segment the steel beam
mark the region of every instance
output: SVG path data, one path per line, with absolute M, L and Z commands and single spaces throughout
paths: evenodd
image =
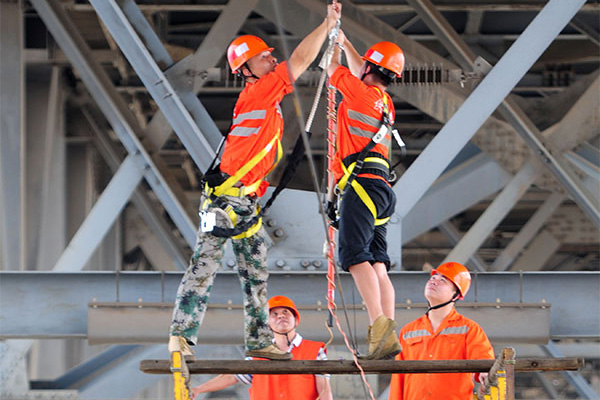
M 164 219 L 159 216 L 147 194 L 142 189 L 138 187 L 133 194 L 131 198 L 137 210 L 142 216 L 152 231 L 159 239 L 161 244 L 169 255 L 178 269 L 183 270 L 187 267 L 187 257 L 184 256 L 183 250 L 177 241 L 177 238 L 173 235 L 172 228 L 168 226 Z M 111 170 L 115 173 L 118 169 L 122 161 L 105 130 L 99 128 L 90 111 L 84 106 L 81 110 L 94 133 L 94 139 L 98 150 Z M 156 269 L 161 269 L 161 265 L 156 265 Z
M 600 91 L 600 71 L 596 70 L 595 72 L 585 77 L 586 88 L 559 122 L 542 133 L 551 145 L 551 149 L 553 153 L 558 153 L 571 150 L 600 134 L 600 114 L 598 111 L 600 108 L 600 100 L 598 94 Z
M 0 233 L 0 269 L 25 269 L 25 195 L 24 191 L 25 179 L 25 145 L 23 108 L 24 104 L 24 67 L 22 61 L 22 52 L 24 37 L 22 6 L 21 1 L 0 1 L 0 76 Z
M 31 272 L 2 272 L 0 276 L 0 300 L 5 306 L 0 309 L 0 338 L 32 338 L 87 337 L 88 305 L 95 303 L 117 302 L 126 303 L 161 303 L 172 304 L 182 273 L 176 272 L 157 273 L 153 272 L 122 273 L 104 272 L 72 273 Z M 545 301 L 551 304 L 550 327 L 550 336 L 554 338 L 600 338 L 600 272 L 544 273 L 474 273 L 472 287 L 464 302 L 496 303 L 499 298 L 501 303 L 538 303 Z M 324 273 L 295 273 L 290 271 L 281 273 L 271 272 L 269 287 L 271 295 L 288 294 L 302 308 L 317 310 L 319 301 L 325 305 L 326 281 Z M 390 276 L 396 290 L 398 303 L 424 303 L 423 290 L 428 274 L 419 272 L 392 272 Z M 241 305 L 239 293 L 239 280 L 235 272 L 224 272 L 218 274 L 211 296 L 211 304 L 225 306 L 214 310 L 226 312 L 227 305 L 235 308 Z M 350 274 L 342 273 L 340 285 L 343 289 L 346 302 L 350 306 L 348 299 L 357 298 Z M 202 330 L 214 338 L 223 334 L 218 328 L 207 325 Z M 581 304 L 586 304 L 586 314 L 581 314 Z M 27 288 L 27 296 L 22 295 L 22 288 Z M 322 330 L 315 325 L 315 330 L 322 334 Z
M 454 246 L 460 242 L 462 236 L 459 230 L 449 221 L 445 221 L 438 226 L 440 230 L 448 239 L 452 246 Z M 474 266 L 476 270 L 483 272 L 488 270 L 487 266 L 484 260 L 478 255 L 475 253 L 467 261 L 468 265 Z
M 402 220 L 402 244 L 407 243 L 419 235 L 437 226 L 455 215 L 497 192 L 501 190 L 511 179 L 511 175 L 501 168 L 498 163 L 484 153 L 481 153 L 454 168 L 447 171 L 435 182 L 418 202 Z M 404 195 L 395 185 L 394 190 L 398 199 L 403 199 Z
M 568 192 L 573 199 L 596 226 L 600 228 L 600 207 L 597 196 L 589 191 L 572 170 L 568 162 L 562 154 L 555 154 L 544 145 L 544 141 L 539 131 L 512 99 L 507 99 L 501 105 L 499 110 L 504 117 L 515 126 L 520 136 L 532 150 L 534 154 L 553 174 Z
M 135 174 L 138 181 L 144 176 L 181 232 L 184 237 L 191 247 L 195 241 L 195 227 L 171 191 L 166 181 L 162 176 L 151 158 L 138 139 L 141 135 L 141 130 L 134 117 L 121 97 L 117 92 L 104 71 L 89 55 L 89 50 L 86 44 L 80 36 L 60 4 L 54 0 L 47 1 L 35 0 L 32 3 L 57 42 L 78 70 L 91 95 L 93 96 L 131 156 L 125 168 L 120 168 L 123 174 L 130 175 L 131 186 L 121 187 L 112 185 L 119 193 L 114 195 L 128 200 L 138 183 L 133 184 Z M 80 269 L 85 263 L 86 254 L 81 253 L 76 259 L 64 259 L 72 265 L 68 267 L 59 264 L 60 268 L 72 268 L 75 260 Z M 95 236 L 88 233 L 81 233 L 91 237 L 98 243 L 98 236 L 102 236 L 98 231 L 94 231 Z M 114 194 L 105 192 L 108 199 Z M 119 205 L 119 209 L 124 207 L 124 203 Z M 73 252 L 72 256 L 77 256 L 77 252 Z
M 505 217 L 538 176 L 541 168 L 535 162 L 527 162 L 511 181 L 494 200 L 460 241 L 445 258 L 444 262 L 454 261 L 461 263 L 466 263 L 473 255 L 493 230 Z
M 164 73 L 182 99 L 188 110 L 192 110 L 192 115 L 203 132 L 210 132 L 214 126 L 205 110 L 194 110 L 192 102 L 188 103 L 187 99 L 195 95 L 206 81 L 206 71 L 218 63 L 228 45 L 251 12 L 256 0 L 230 0 L 218 17 L 196 52 L 174 65 Z M 172 131 L 165 115 L 159 110 L 148 124 L 145 134 L 156 149 L 162 148 Z M 212 134 L 207 139 L 216 150 L 219 138 L 215 139 Z
M 123 10 L 115 0 L 91 0 L 90 2 L 106 26 L 124 54 L 181 140 L 193 160 L 201 171 L 205 171 L 215 155 L 214 148 L 222 136 L 216 128 L 211 132 L 213 141 L 212 145 L 201 131 L 189 112 L 184 105 L 180 97 L 162 71 L 158 64 L 163 64 L 164 69 L 174 63 L 156 35 L 133 1 L 129 0 L 122 0 Z M 199 100 L 194 96 L 197 106 L 201 107 Z M 143 35 L 143 42 L 138 33 Z
M 559 193 L 553 193 L 534 214 L 520 230 L 518 234 L 513 238 L 509 244 L 497 258 L 491 266 L 490 270 L 501 271 L 506 271 L 515 259 L 533 238 L 564 200 L 565 196 Z
M 582 398 L 587 399 L 592 399 L 596 400 L 600 399 L 600 396 L 583 377 L 579 373 L 571 371 L 563 371 L 562 373 L 566 378 L 575 388 L 579 394 Z M 552 341 L 549 341 L 547 345 L 543 346 L 542 347 L 546 353 L 550 356 L 555 358 L 562 357 L 562 354 Z
M 555 252 L 560 248 L 561 242 L 547 230 L 541 230 L 529 244 L 526 249 L 522 252 L 517 260 L 511 265 L 510 270 L 517 271 L 537 271 L 542 270 L 544 266 L 550 259 Z
M 532 150 L 535 156 L 543 162 L 563 185 L 575 200 L 597 226 L 600 226 L 600 210 L 594 197 L 582 184 L 578 178 L 572 173 L 560 155 L 556 154 L 548 150 L 539 131 L 535 126 L 519 108 L 515 102 L 509 98 L 500 103 L 500 111 L 512 125 Z M 429 0 L 408 0 L 453 56 L 464 68 L 474 68 L 475 55 L 462 40 L 441 14 Z M 581 7 L 586 2 L 581 0 L 567 4 L 557 1 L 548 3 L 538 15 L 546 14 L 545 18 L 560 20 L 560 29 L 555 32 L 555 36 L 545 36 L 549 33 L 539 28 L 532 36 L 531 41 L 547 41 L 546 47 Z M 570 17 L 564 24 L 561 20 L 566 16 Z M 587 90 L 596 97 L 597 89 L 593 91 Z M 515 59 L 515 66 L 523 60 Z M 581 99 L 587 101 L 584 94 Z M 522 36 L 527 32 L 528 28 Z
M 57 161 L 64 166 L 64 157 L 58 155 L 63 142 L 56 139 L 64 136 L 62 132 L 63 128 L 62 121 L 63 102 L 62 93 L 60 89 L 62 68 L 55 66 L 51 68 L 50 81 L 47 100 L 40 102 L 47 106 L 42 140 L 35 141 L 28 150 L 29 155 L 33 158 L 28 164 L 28 192 L 32 198 L 28 199 L 31 208 L 28 213 L 29 239 L 29 247 L 27 263 L 30 269 L 39 269 L 40 262 L 43 258 L 43 242 L 53 235 L 60 236 L 60 225 L 51 223 L 51 216 L 55 213 L 51 212 L 51 188 L 58 186 L 60 191 L 64 190 L 64 179 L 52 180 L 57 171 L 53 164 Z M 28 129 L 34 135 L 33 127 L 31 123 Z M 35 111 L 28 107 L 28 111 L 32 116 Z
M 535 18 L 468 98 L 429 145 L 413 163 L 401 178 L 397 185 L 399 189 L 410 188 L 410 190 L 404 190 L 403 201 L 398 204 L 397 213 L 403 216 L 413 207 L 445 167 L 505 98 L 522 77 L 584 2 L 580 0 L 566 3 L 555 0 L 551 0 Z

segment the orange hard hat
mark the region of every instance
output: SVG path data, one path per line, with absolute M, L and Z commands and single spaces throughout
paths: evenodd
M 403 67 L 404 69 L 405 59 L 404 54 L 401 48 L 392 42 L 384 41 L 372 45 L 373 46 L 368 49 L 362 59 L 370 62 L 394 73 L 398 77 L 402 75 Z
M 300 320 L 300 316 L 295 304 L 292 300 L 285 296 L 279 295 L 274 296 L 268 300 L 269 311 L 276 307 L 285 307 L 289 309 L 294 313 L 296 320 L 296 324 L 299 324 Z
M 253 35 L 243 35 L 233 40 L 227 50 L 227 58 L 233 74 L 237 72 L 239 68 L 251 58 L 265 51 L 273 52 L 273 48 L 269 47 L 261 38 Z
M 434 269 L 431 271 L 431 275 L 438 273 L 442 275 L 454 283 L 458 289 L 460 293 L 459 300 L 463 300 L 469 289 L 471 281 L 471 277 L 469 272 L 467 268 L 463 265 L 459 263 L 455 262 L 447 262 Z

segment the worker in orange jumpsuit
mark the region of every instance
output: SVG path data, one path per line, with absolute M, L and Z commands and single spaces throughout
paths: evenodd
M 397 356 L 397 360 L 455 360 L 478 359 L 494 359 L 493 349 L 483 329 L 474 321 L 459 314 L 454 307 L 455 302 L 464 298 L 470 286 L 471 278 L 467 268 L 457 262 L 448 262 L 431 271 L 431 276 L 425 286 L 424 293 L 429 305 L 427 314 L 405 325 L 400 332 L 400 340 L 403 351 Z M 472 373 L 424 373 L 420 374 L 393 374 L 390 385 L 389 400 L 423 400 L 427 399 L 438 400 L 472 400 L 474 384 Z M 475 374 L 478 381 L 483 382 L 488 373 Z
M 401 75 L 404 64 L 404 54 L 398 46 L 390 42 L 380 42 L 374 45 L 361 57 L 344 34 L 340 32 L 328 72 L 330 83 L 344 96 L 338 108 L 336 150 L 333 170 L 338 190 L 341 194 L 341 204 L 339 210 L 339 257 L 342 269 L 350 272 L 367 309 L 370 325 L 368 329 L 368 352 L 365 359 L 381 359 L 390 358 L 401 351 L 395 330 L 395 291 L 388 274 L 391 259 L 387 253 L 386 225 L 394 211 L 396 199 L 388 179 L 390 171 L 390 153 L 394 108 L 392 100 L 386 89 L 394 78 Z M 342 50 L 346 56 L 348 68 L 340 64 Z
M 297 374 L 283 375 L 279 374 L 271 375 L 230 375 L 222 374 L 192 389 L 193 398 L 202 393 L 211 392 L 224 389 L 239 382 L 249 386 L 250 399 L 260 400 L 283 399 L 306 400 L 331 400 L 332 396 L 328 376 L 320 375 Z M 325 343 L 305 339 L 295 331 L 300 321 L 300 315 L 294 302 L 287 297 L 279 295 L 271 298 L 268 302 L 270 311 L 269 318 L 270 327 L 274 334 L 276 346 L 283 351 L 290 351 L 295 360 L 327 360 Z
M 273 49 L 257 36 L 245 35 L 234 39 L 227 50 L 227 59 L 233 73 L 242 77 L 246 83 L 234 107 L 232 125 L 226 140 L 220 166 L 205 174 L 206 184 L 203 191 L 200 208 L 201 221 L 194 250 L 188 267 L 179 285 L 171 324 L 168 348 L 170 352 L 179 351 L 188 359 L 194 357 L 190 345 L 196 344 L 216 272 L 220 267 L 227 239 L 231 237 L 243 294 L 246 355 L 281 360 L 291 359 L 291 354 L 281 351 L 272 344 L 273 337 L 268 325 L 267 292 L 267 271 L 265 234 L 260 219 L 254 222 L 258 212 L 258 199 L 264 194 L 268 184 L 264 179 L 278 161 L 281 154 L 280 142 L 283 131 L 283 120 L 279 103 L 285 95 L 293 91 L 293 83 L 315 59 L 330 30 L 334 28 L 341 12 L 341 4 L 334 2 L 327 7 L 327 17 L 317 28 L 305 37 L 291 54 L 289 61 L 279 63 L 271 53 Z M 236 227 L 244 231 L 227 236 Z

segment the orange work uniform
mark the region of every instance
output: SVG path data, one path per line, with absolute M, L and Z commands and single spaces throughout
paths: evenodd
M 294 91 L 288 68 L 287 62 L 282 62 L 271 72 L 263 76 L 254 83 L 246 83 L 245 87 L 240 94 L 234 109 L 232 124 L 225 145 L 220 167 L 221 171 L 231 176 L 235 173 L 257 154 L 263 150 L 275 137 L 280 141 L 283 130 L 283 121 L 280 102 L 285 95 Z M 276 163 L 277 143 L 269 149 L 266 156 L 240 180 L 244 186 L 248 186 L 264 178 Z M 269 184 L 264 181 L 256 191 L 258 197 L 262 196 Z
M 395 359 L 402 360 L 488 359 L 494 359 L 493 349 L 484 331 L 475 321 L 463 316 L 453 309 L 434 333 L 427 314 L 404 326 L 399 335 L 402 351 Z M 424 373 L 420 374 L 393 374 L 390 386 L 389 400 L 423 400 L 427 399 L 438 400 L 471 400 L 474 386 L 472 373 Z
M 318 398 L 319 394 L 316 387 L 315 375 L 304 374 L 276 375 L 257 375 L 251 376 L 250 399 L 255 400 L 314 400 Z M 292 343 L 291 352 L 294 360 L 309 360 L 326 359 L 324 346 L 324 342 L 319 342 L 303 339 L 298 333 Z M 237 376 L 238 380 L 242 381 L 241 377 Z
M 344 174 L 340 161 L 348 156 L 360 152 L 370 141 L 382 124 L 384 105 L 384 95 L 386 99 L 390 123 L 394 124 L 394 106 L 390 96 L 385 92 L 380 91 L 377 87 L 367 85 L 353 75 L 348 68 L 341 66 L 335 70 L 330 79 L 331 84 L 342 93 L 343 99 L 338 108 L 336 151 L 338 155 L 334 161 L 333 170 L 336 181 L 340 179 Z M 371 151 L 381 154 L 385 159 L 389 160 L 391 138 L 388 132 L 383 140 L 376 145 Z M 357 176 L 380 179 L 387 183 L 387 179 L 374 174 L 362 173 Z

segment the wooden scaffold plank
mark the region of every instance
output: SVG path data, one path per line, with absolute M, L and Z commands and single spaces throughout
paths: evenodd
M 187 362 L 190 374 L 359 374 L 360 372 L 352 360 L 329 360 L 323 361 L 309 360 L 274 361 L 262 360 L 196 360 Z M 393 360 L 364 360 L 359 363 L 366 373 L 372 374 L 381 373 L 447 373 L 468 372 L 472 373 L 489 371 L 495 360 L 432 360 L 428 361 L 406 360 L 399 361 Z M 574 371 L 583 367 L 584 362 L 582 358 L 521 358 L 516 360 L 514 367 L 514 372 L 545 371 Z M 145 373 L 154 374 L 171 374 L 170 360 L 142 360 L 140 364 L 140 370 Z

